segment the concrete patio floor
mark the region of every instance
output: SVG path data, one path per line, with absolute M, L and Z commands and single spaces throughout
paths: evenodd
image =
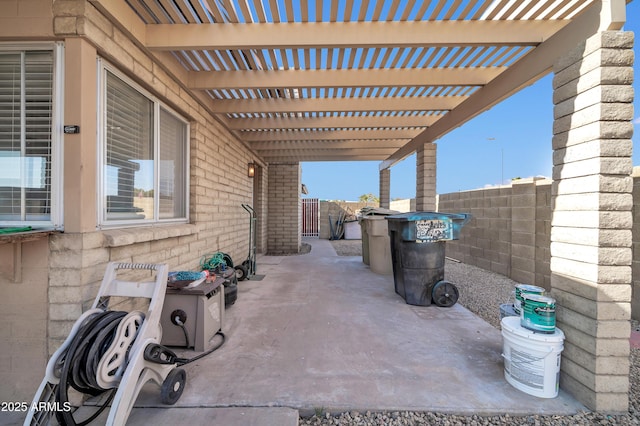
M 501 332 L 458 304 L 450 308 L 410 306 L 394 292 L 393 277 L 373 274 L 360 257 L 338 256 L 328 240 L 304 239 L 313 246 L 309 254 L 293 256 L 258 256 L 258 273 L 266 276 L 262 281 L 241 281 L 237 302 L 226 311 L 224 329 L 227 339 L 222 348 L 208 356 L 185 366 L 188 377 L 185 391 L 175 406 L 161 405 L 158 386 L 150 383 L 143 389 L 127 425 L 146 425 L 152 419 L 191 425 L 297 425 L 297 413 L 312 415 L 316 412 L 403 410 L 482 415 L 513 414 L 573 414 L 585 408 L 562 390 L 557 398 L 541 399 L 519 391 L 506 382 L 503 373 Z M 195 356 L 195 352 L 185 352 L 184 356 Z
M 313 246 L 310 254 L 295 256 L 259 256 L 257 273 L 266 275 L 262 281 L 241 281 L 237 303 L 226 311 L 224 331 L 228 339 L 223 347 L 209 356 L 186 366 L 189 382 L 176 407 L 289 407 L 311 415 L 316 410 L 334 411 L 357 410 L 410 410 L 468 414 L 573 414 L 585 408 L 562 391 L 556 399 L 544 399 L 531 396 L 512 387 L 503 377 L 502 340 L 500 332 L 458 304 L 451 308 L 408 306 L 394 291 L 392 277 L 373 274 L 359 257 L 339 257 L 327 240 L 304 239 Z M 138 399 L 138 406 L 159 406 L 158 388 L 150 385 Z

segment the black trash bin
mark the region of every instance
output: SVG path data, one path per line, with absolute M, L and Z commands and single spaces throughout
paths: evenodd
M 445 241 L 458 239 L 460 230 L 465 223 L 470 219 L 470 215 L 462 213 L 452 214 L 433 212 L 410 212 L 408 213 L 386 216 L 388 223 L 395 290 L 408 304 L 423 306 L 431 305 L 432 301 L 439 306 L 452 307 L 458 300 L 458 291 L 454 284 L 444 281 L 445 247 Z

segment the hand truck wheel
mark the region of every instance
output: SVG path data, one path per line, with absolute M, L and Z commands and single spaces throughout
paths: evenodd
M 241 281 L 246 279 L 248 274 L 248 270 L 244 264 L 240 265 L 236 265 L 235 268 L 235 274 L 238 281 Z

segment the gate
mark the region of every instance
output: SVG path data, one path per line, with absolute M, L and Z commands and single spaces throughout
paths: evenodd
M 315 237 L 319 236 L 319 200 L 316 198 L 302 198 L 302 237 L 316 236 Z

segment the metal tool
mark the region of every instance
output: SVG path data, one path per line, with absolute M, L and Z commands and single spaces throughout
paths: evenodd
M 256 262 L 256 230 L 257 216 L 255 211 L 249 204 L 242 204 L 242 207 L 248 212 L 250 217 L 249 236 L 249 253 L 247 259 L 240 265 L 235 265 L 236 272 L 236 276 L 239 281 L 246 279 L 250 279 L 251 276 L 255 275 L 257 271 Z

